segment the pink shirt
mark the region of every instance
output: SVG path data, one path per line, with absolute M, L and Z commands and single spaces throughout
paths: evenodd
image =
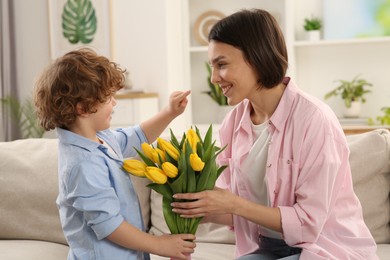
M 304 260 L 329 259 L 378 259 L 376 255 L 376 244 L 363 220 L 361 205 L 353 190 L 351 172 L 349 162 L 349 150 L 344 134 L 337 118 L 329 107 L 322 102 L 300 91 L 290 79 L 276 110 L 270 119 L 269 130 L 271 136 L 266 167 L 266 175 L 271 206 L 280 208 L 284 240 L 288 245 L 303 248 L 300 259 Z M 242 198 L 250 199 L 248 188 L 242 177 L 245 173 L 240 171 L 242 162 L 247 156 L 253 142 L 250 119 L 250 103 L 246 99 L 227 115 L 220 129 L 221 147 L 228 143 L 228 147 L 218 157 L 219 164 L 229 164 L 216 183 L 220 187 L 227 188 Z M 236 239 L 236 257 L 255 251 L 259 246 L 259 225 L 235 215 L 233 219 Z

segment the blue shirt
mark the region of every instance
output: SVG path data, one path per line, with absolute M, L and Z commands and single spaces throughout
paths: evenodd
M 56 202 L 59 209 L 63 231 L 70 248 L 68 259 L 107 259 L 134 260 L 143 259 L 142 253 L 119 246 L 104 238 L 111 234 L 122 222 L 126 221 L 140 230 L 144 230 L 141 212 L 137 195 L 128 174 L 122 170 L 123 158 L 131 157 L 136 155 L 135 147 L 140 149 L 142 143 L 147 141 L 143 132 L 139 126 L 102 131 L 96 135 L 112 148 L 116 156 L 109 152 L 106 146 L 99 144 L 67 130 L 56 128 L 59 140 L 59 194 Z M 149 259 L 149 255 L 145 253 L 145 259 Z

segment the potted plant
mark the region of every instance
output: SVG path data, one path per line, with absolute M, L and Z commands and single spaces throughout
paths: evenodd
M 221 88 L 217 84 L 213 84 L 211 81 L 211 69 L 210 64 L 206 62 L 206 67 L 208 72 L 207 81 L 209 89 L 210 90 L 203 92 L 209 95 L 212 99 L 212 100 L 216 102 L 218 106 L 218 108 L 216 111 L 216 119 L 217 123 L 221 123 L 226 114 L 230 111 L 231 107 L 228 104 L 227 99 L 224 95 Z
M 319 18 L 312 15 L 310 18 L 305 18 L 304 20 L 304 24 L 303 26 L 307 34 L 307 40 L 314 41 L 319 40 L 320 38 L 320 30 L 322 27 L 322 20 Z
M 9 110 L 9 114 L 11 118 L 19 128 L 21 134 L 21 138 L 42 138 L 46 131 L 39 125 L 37 116 L 36 116 L 34 107 L 32 101 L 29 99 L 25 99 L 24 102 L 20 102 L 17 98 L 11 96 L 7 96 L 7 97 L 0 99 L 0 104 L 4 104 Z
M 378 116 L 376 117 L 377 123 L 373 118 L 369 118 L 368 121 L 369 125 L 373 125 L 377 124 L 382 125 L 390 125 L 390 107 L 382 107 L 381 110 L 383 114 L 381 115 L 383 116 Z
M 340 84 L 336 88 L 329 92 L 325 96 L 325 100 L 333 96 L 341 96 L 344 102 L 345 106 L 344 117 L 359 117 L 361 108 L 361 103 L 367 102 L 363 95 L 372 92 L 365 87 L 372 87 L 372 84 L 368 82 L 364 79 L 359 78 L 359 75 L 354 77 L 351 81 L 343 80 L 337 80 Z
M 209 90 L 203 93 L 205 93 L 209 95 L 219 106 L 226 106 L 228 105 L 226 96 L 224 96 L 222 91 L 220 87 L 216 84 L 213 84 L 211 81 L 211 68 L 209 64 L 210 63 L 205 62 L 208 73 L 207 81 L 208 83 Z

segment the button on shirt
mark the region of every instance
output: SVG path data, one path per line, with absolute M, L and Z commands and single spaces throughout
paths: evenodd
M 341 259 L 377 259 L 375 242 L 363 220 L 361 205 L 353 190 L 352 180 L 349 162 L 349 151 L 345 137 L 337 118 L 326 104 L 300 91 L 290 79 L 276 110 L 270 118 L 268 129 L 272 141 L 269 145 L 266 167 L 267 190 L 271 207 L 280 207 L 283 240 L 290 246 L 303 248 L 300 260 Z M 247 156 L 253 143 L 250 114 L 251 107 L 248 100 L 244 100 L 227 115 L 220 128 L 221 146 L 229 145 L 218 157 L 219 164 L 229 166 L 218 179 L 217 186 L 228 189 L 239 196 L 249 200 L 252 199 L 240 188 L 243 184 L 242 164 Z M 236 239 L 236 257 L 253 252 L 260 246 L 258 240 L 258 225 L 238 216 L 233 216 L 233 222 Z
M 107 147 L 69 131 L 58 128 L 57 132 L 59 140 L 59 194 L 57 200 L 63 231 L 70 247 L 68 259 L 113 259 L 130 260 L 149 259 L 149 255 L 145 253 L 145 259 L 143 253 L 121 247 L 105 239 L 109 235 L 124 221 L 144 231 L 141 212 L 138 199 L 128 174 L 122 170 L 123 158 L 131 157 L 137 155 L 133 147 L 140 149 L 141 143 L 148 141 L 140 127 L 135 127 L 102 131 L 97 134 L 98 138 L 104 141 L 115 153 L 110 153 Z

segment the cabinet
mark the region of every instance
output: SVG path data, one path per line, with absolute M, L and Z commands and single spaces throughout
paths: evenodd
M 303 27 L 304 18 L 314 15 L 324 19 L 323 10 L 324 0 L 239 0 L 187 0 L 181 2 L 182 12 L 181 19 L 184 23 L 183 30 L 183 46 L 184 77 L 189 80 L 189 86 L 192 91 L 190 109 L 192 124 L 203 124 L 216 123 L 218 118 L 215 114 L 218 107 L 204 92 L 208 90 L 207 81 L 207 71 L 205 65 L 208 59 L 207 54 L 207 46 L 203 46 L 196 41 L 193 32 L 196 19 L 206 11 L 215 10 L 227 15 L 244 8 L 261 8 L 267 10 L 277 18 L 285 36 L 289 57 L 289 68 L 288 73 L 302 90 L 322 100 L 325 94 L 335 87 L 335 81 L 339 79 L 351 80 L 355 76 L 359 74 L 374 85 L 373 92 L 367 95 L 367 101 L 363 106 L 363 117 L 375 117 L 380 114 L 380 108 L 390 104 L 390 92 L 387 76 L 390 65 L 390 37 L 341 40 L 321 40 L 317 42 L 306 42 Z M 330 105 L 337 115 L 341 117 L 343 103 L 341 99 L 334 98 L 324 101 Z
M 111 122 L 111 127 L 115 128 L 120 127 L 125 127 L 138 124 L 147 119 L 155 115 L 158 111 L 158 93 L 133 93 L 129 92 L 124 94 L 117 94 L 115 97 L 117 104 L 114 109 Z

